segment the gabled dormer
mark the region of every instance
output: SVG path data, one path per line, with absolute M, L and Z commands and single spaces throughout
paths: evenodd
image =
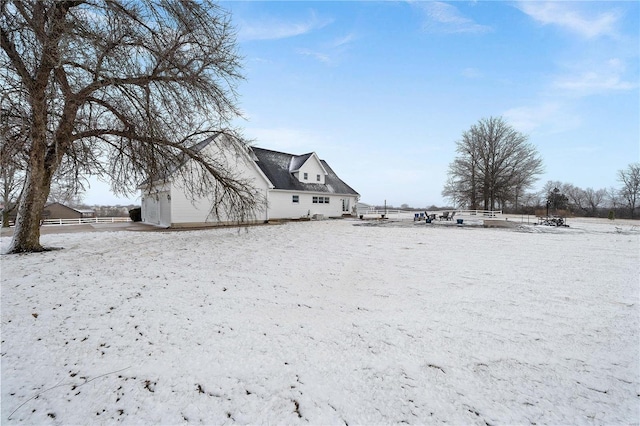
M 326 181 L 325 178 L 328 174 L 322 163 L 316 153 L 312 151 L 312 153 L 292 157 L 289 168 L 290 173 L 301 183 L 305 183 L 320 184 L 324 185 Z

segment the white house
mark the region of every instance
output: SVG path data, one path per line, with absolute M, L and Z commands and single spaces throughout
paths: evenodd
M 320 159 L 315 152 L 302 155 L 295 155 L 248 146 L 246 151 L 224 150 L 224 136 L 216 135 L 198 144 L 195 149 L 209 149 L 218 162 L 234 169 L 239 177 L 249 180 L 266 201 L 266 205 L 262 205 L 254 213 L 256 222 L 262 222 L 277 219 L 295 219 L 303 217 L 337 217 L 353 213 L 360 195 L 339 178 L 324 160 Z M 211 216 L 210 212 L 213 201 L 210 197 L 192 200 L 188 197 L 176 173 L 172 173 L 163 183 L 154 184 L 151 188 L 146 184 L 141 185 L 142 199 L 141 205 L 143 222 L 166 227 L 185 227 L 230 222 L 223 217 L 219 218 Z

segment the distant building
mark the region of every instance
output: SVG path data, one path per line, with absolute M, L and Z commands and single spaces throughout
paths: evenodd
M 375 210 L 375 209 L 372 205 L 361 202 L 357 202 L 356 207 L 356 208 L 359 213 L 361 212 L 365 212 L 371 210 Z
M 96 214 L 94 210 L 80 209 L 76 209 L 56 202 L 45 206 L 43 212 L 42 219 L 67 219 L 90 218 L 96 217 Z

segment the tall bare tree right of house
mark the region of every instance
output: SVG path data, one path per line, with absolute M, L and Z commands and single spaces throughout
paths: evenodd
M 55 175 L 76 180 L 88 175 L 110 180 L 115 194 L 132 194 L 140 183 L 167 179 L 169 170 L 182 179 L 192 198 L 207 196 L 213 200 L 212 210 L 240 220 L 250 215 L 263 201 L 251 184 L 223 165 L 194 148 L 198 142 L 222 131 L 238 150 L 246 148 L 242 136 L 231 124 L 238 115 L 236 85 L 242 79 L 240 59 L 229 14 L 211 1 L 85 0 L 0 0 L 0 79 L 2 112 L 17 111 L 6 118 L 14 123 L 2 135 L 2 160 L 24 154 L 24 180 L 10 252 L 42 251 L 40 243 L 40 217 Z M 191 159 L 189 168 L 178 168 L 186 159 Z M 13 146 L 5 142 L 12 140 L 22 141 Z M 19 135 L 10 129 L 24 129 Z
M 489 117 L 481 120 L 463 133 L 462 138 L 456 144 L 457 156 L 449 166 L 448 179 L 442 194 L 457 205 L 463 205 L 475 210 L 479 204 L 486 210 L 495 210 L 498 203 L 503 206 L 505 202 L 514 202 L 517 206 L 518 198 L 536 181 L 536 176 L 543 171 L 542 161 L 535 147 L 529 143 L 527 137 L 511 127 L 500 117 Z
M 635 210 L 640 199 L 640 163 L 632 163 L 625 169 L 618 171 L 618 179 L 623 185 L 619 192 L 621 196 L 626 202 L 632 219 L 635 218 Z

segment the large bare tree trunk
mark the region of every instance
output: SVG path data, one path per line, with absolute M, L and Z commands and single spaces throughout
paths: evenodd
M 27 173 L 21 197 L 19 203 L 12 241 L 8 251 L 10 253 L 33 252 L 42 251 L 46 249 L 40 244 L 40 226 L 42 213 L 49 194 L 52 175 L 46 168 L 44 158 L 44 150 L 33 150 L 30 160 L 30 167 Z

